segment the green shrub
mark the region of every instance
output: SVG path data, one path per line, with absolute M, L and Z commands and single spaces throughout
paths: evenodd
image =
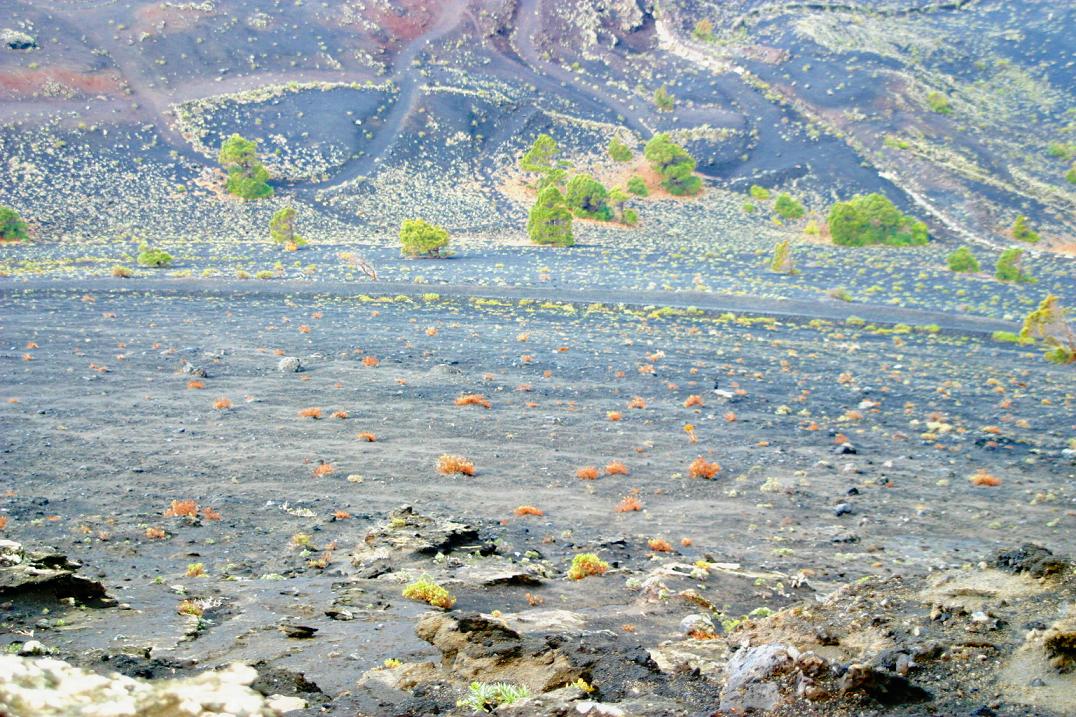
M 752 185 L 749 190 L 750 196 L 755 199 L 761 201 L 768 200 L 771 195 L 770 191 L 766 188 L 759 185 Z
M 628 191 L 635 196 L 644 197 L 648 196 L 649 191 L 643 178 L 637 175 L 633 175 L 628 181 L 626 185 Z
M 796 273 L 791 253 L 791 246 L 789 240 L 784 240 L 775 245 L 772 257 L 770 263 L 770 270 L 777 273 L 793 274 Z
M 6 206 L 0 206 L 0 240 L 9 241 L 21 241 L 27 239 L 29 235 L 27 224 L 14 209 Z
M 535 140 L 532 146 L 521 158 L 519 162 L 520 168 L 523 172 L 545 174 L 554 169 L 554 161 L 559 151 L 557 143 L 550 135 L 542 133 Z
M 788 219 L 797 219 L 801 217 L 805 214 L 805 209 L 801 203 L 786 193 L 782 193 L 777 199 L 774 206 L 774 211 L 783 218 Z
M 1076 184 L 1076 165 L 1068 170 L 1065 176 L 1068 183 L 1072 184 Z
M 1024 250 L 1017 248 L 1011 248 L 1004 251 L 998 258 L 995 269 L 995 276 L 998 280 L 1022 283 L 1034 283 L 1034 278 L 1023 270 L 1023 260 Z
M 697 21 L 692 32 L 692 36 L 697 40 L 701 42 L 713 42 L 715 38 L 713 32 L 714 26 L 711 20 L 703 18 Z
M 423 576 L 418 580 L 407 585 L 402 592 L 402 597 L 445 609 L 450 609 L 455 605 L 456 599 L 450 592 L 427 576 Z
M 1076 158 L 1076 143 L 1051 142 L 1048 146 L 1047 151 L 1048 156 L 1058 159 L 1063 159 L 1067 160 Z
M 980 264 L 969 248 L 965 246 L 961 246 L 948 255 L 947 260 L 948 267 L 951 271 L 964 273 L 971 272 L 978 272 L 980 269 Z
M 230 194 L 249 200 L 265 198 L 273 195 L 273 189 L 268 184 L 269 174 L 257 156 L 257 142 L 248 140 L 237 134 L 233 134 L 222 143 L 217 160 L 228 173 L 226 189 Z
M 675 107 L 676 102 L 675 98 L 668 90 L 666 85 L 663 85 L 654 92 L 653 100 L 656 107 L 659 111 L 667 112 L 672 111 Z
M 449 232 L 442 227 L 428 223 L 420 219 L 409 219 L 402 222 L 399 234 L 401 245 L 402 253 L 408 256 L 415 257 L 421 256 L 432 257 L 440 256 L 442 248 L 449 244 Z
M 623 223 L 630 226 L 635 226 L 639 220 L 639 216 L 637 210 L 630 208 L 623 209 Z
M 539 192 L 537 199 L 530 211 L 527 228 L 530 239 L 537 244 L 569 246 L 575 244 L 572 232 L 572 214 L 565 201 L 564 197 L 556 187 L 547 187 Z
M 662 185 L 670 194 L 681 196 L 697 194 L 701 189 L 701 179 L 695 175 L 696 161 L 685 149 L 674 143 L 666 133 L 658 133 L 648 141 L 643 152 L 645 157 L 662 178 Z
M 298 248 L 306 245 L 306 240 L 295 233 L 295 221 L 296 211 L 292 206 L 280 208 L 272 217 L 269 225 L 271 241 L 278 244 Z
M 992 340 L 1003 343 L 1012 343 L 1022 345 L 1030 345 L 1034 344 L 1034 339 L 1027 338 L 1023 338 L 1017 333 L 1006 331 L 994 331 L 991 336 Z
M 254 274 L 256 279 L 263 280 L 268 280 L 274 278 L 274 272 L 267 270 L 260 270 Z
M 488 683 L 472 682 L 469 687 L 468 696 L 457 703 L 457 707 L 468 707 L 476 713 L 491 713 L 496 711 L 499 706 L 508 705 L 531 696 L 526 686 L 507 683 Z
M 932 112 L 948 115 L 952 110 L 948 97 L 943 93 L 936 91 L 931 91 L 927 97 L 927 103 Z
M 1022 215 L 1018 215 L 1014 221 L 1011 230 L 1012 234 L 1015 239 L 1029 243 L 1036 243 L 1040 240 L 1040 236 L 1028 225 L 1026 216 Z
M 1041 302 L 1038 308 L 1030 313 L 1025 319 L 1019 335 L 1021 339 L 1040 340 L 1045 343 L 1048 348 L 1045 354 L 1047 360 L 1054 363 L 1067 364 L 1076 362 L 1076 333 L 1069 324 L 1069 312 L 1060 303 L 1056 296 L 1049 294 Z
M 609 143 L 607 150 L 609 155 L 614 161 L 623 163 L 631 161 L 633 153 L 630 147 L 618 138 L 614 137 Z
M 578 216 L 606 221 L 612 219 L 612 211 L 608 205 L 609 193 L 601 183 L 589 175 L 580 174 L 575 176 L 569 181 L 566 194 L 566 201 L 568 205 Z
M 165 267 L 171 264 L 173 257 L 164 250 L 149 248 L 145 248 L 137 255 L 137 263 L 142 266 L 156 268 Z
M 895 246 L 925 245 L 928 240 L 928 231 L 925 223 L 903 214 L 884 195 L 874 194 L 855 196 L 851 201 L 834 203 L 827 218 L 830 233 L 835 244 L 843 246 L 863 246 L 877 244 L 885 244 Z
M 748 202 L 744 202 L 741 207 L 742 211 L 747 214 L 751 214 L 757 212 L 758 208 L 754 203 Z

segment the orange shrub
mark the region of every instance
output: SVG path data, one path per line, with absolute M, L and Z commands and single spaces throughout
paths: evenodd
M 490 401 L 480 394 L 461 394 L 455 401 L 455 405 L 462 406 L 477 405 L 487 409 L 491 409 L 491 405 Z
M 596 480 L 599 476 L 599 471 L 596 467 L 590 466 L 580 467 L 576 472 L 576 477 L 581 480 Z
M 198 508 L 197 502 L 193 500 L 172 500 L 170 507 L 165 510 L 163 514 L 164 517 L 188 517 L 192 518 L 197 516 Z
M 205 383 L 199 380 L 192 379 L 187 382 L 187 389 L 192 390 L 199 390 L 205 388 Z
M 651 538 L 647 544 L 650 549 L 655 552 L 673 552 L 673 547 L 667 540 L 660 538 Z
M 427 328 L 425 332 L 427 336 L 432 337 L 438 335 L 438 329 L 432 326 Z
M 155 527 L 148 527 L 145 531 L 145 537 L 152 540 L 158 540 L 167 538 L 167 533 L 162 529 Z
M 996 487 L 1001 485 L 1001 479 L 991 474 L 984 469 L 979 469 L 969 477 L 969 482 L 975 486 Z
M 439 457 L 437 464 L 437 471 L 442 474 L 446 475 L 459 474 L 470 476 L 474 476 L 476 471 L 473 463 L 462 456 L 445 454 Z
M 299 417 L 315 419 L 316 420 L 322 418 L 322 409 L 318 407 L 310 407 L 299 410 L 297 414 Z
M 232 408 L 233 406 L 232 402 L 226 397 L 220 397 L 214 402 L 213 407 L 218 410 L 227 410 Z
M 628 408 L 633 409 L 644 409 L 648 406 L 646 402 L 641 396 L 636 396 L 629 400 L 628 404 Z
M 314 477 L 322 477 L 331 474 L 335 471 L 335 467 L 329 463 L 319 463 L 313 470 Z
M 356 435 L 357 439 L 368 442 L 376 442 L 377 438 L 375 434 L 370 432 L 361 432 Z
M 308 325 L 303 324 L 298 327 L 298 331 L 301 333 L 306 334 L 310 333 L 311 329 Z
M 350 513 L 342 510 L 338 510 L 334 512 L 333 519 L 339 521 L 349 519 L 352 517 Z
M 204 520 L 211 521 L 218 521 L 222 519 L 222 514 L 215 510 L 207 506 L 203 507 L 201 512 Z
M 365 356 L 362 361 L 363 365 L 369 367 L 377 367 L 380 363 L 379 359 L 373 356 Z
M 337 410 L 331 414 L 332 418 L 339 419 L 345 419 L 349 418 L 349 414 L 345 411 L 341 410 Z
M 608 411 L 607 414 L 607 418 L 609 421 L 616 422 L 620 421 L 622 418 L 622 414 L 617 411 Z
M 2 530 L 6 528 L 8 522 L 8 518 L 5 516 L 0 516 L 0 530 Z
M 615 512 L 622 513 L 626 512 L 641 511 L 644 505 L 634 496 L 626 496 L 615 506 Z
M 628 475 L 630 472 L 628 468 L 622 461 L 610 461 L 605 468 L 606 475 Z
M 721 470 L 721 466 L 715 462 L 709 462 L 700 456 L 695 459 L 689 466 L 689 475 L 693 478 L 698 478 L 713 479 Z
M 684 401 L 683 405 L 685 408 L 689 408 L 697 406 L 704 406 L 704 402 L 700 395 L 691 395 Z
M 522 505 L 517 507 L 514 512 L 516 516 L 528 516 L 526 515 L 540 516 L 544 516 L 544 511 L 534 506 L 528 505 Z

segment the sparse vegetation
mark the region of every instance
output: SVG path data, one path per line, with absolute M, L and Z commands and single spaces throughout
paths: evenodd
M 714 41 L 714 27 L 713 22 L 708 19 L 704 18 L 696 22 L 692 32 L 692 37 L 698 41 L 710 43 Z
M 582 553 L 574 556 L 568 573 L 569 579 L 576 580 L 580 580 L 592 576 L 600 576 L 605 574 L 609 568 L 609 564 L 601 559 L 594 553 Z
M 1022 283 L 1031 283 L 1035 281 L 1033 277 L 1023 269 L 1024 250 L 1014 247 L 1006 250 L 999 256 L 995 268 L 995 276 L 999 281 Z
M 273 196 L 273 188 L 268 184 L 269 173 L 257 156 L 257 142 L 245 139 L 240 134 L 233 134 L 221 144 L 218 160 L 227 173 L 226 191 L 233 195 L 249 201 Z
M 460 707 L 469 707 L 476 713 L 494 713 L 500 706 L 508 705 L 530 696 L 530 692 L 525 686 L 506 683 L 490 683 L 472 682 L 469 687 L 468 695 L 456 704 Z
M 306 239 L 296 234 L 295 225 L 296 210 L 289 205 L 276 211 L 272 217 L 269 225 L 271 241 L 288 249 L 293 250 L 306 245 Z
M 1022 340 L 1034 340 L 1043 342 L 1048 348 L 1044 357 L 1052 363 L 1067 364 L 1076 362 L 1076 334 L 1069 320 L 1069 310 L 1062 306 L 1055 295 L 1049 293 L 1040 303 L 1040 305 L 1025 318 L 1019 336 Z
M 1027 217 L 1023 215 L 1018 215 L 1015 219 L 1011 227 L 1011 233 L 1014 239 L 1028 243 L 1037 243 L 1040 239 L 1040 235 L 1029 226 Z
M 909 246 L 927 244 L 929 231 L 923 222 L 901 213 L 888 198 L 879 194 L 857 195 L 852 200 L 833 204 L 827 219 L 830 233 L 836 245 L 858 247 L 879 244 L 894 246 Z
M 572 214 L 561 192 L 555 187 L 547 187 L 539 192 L 537 199 L 530 212 L 527 225 L 529 237 L 534 243 L 561 246 L 571 246 L 575 243 L 572 231 Z
M 164 250 L 145 247 L 140 252 L 137 257 L 138 264 L 142 266 L 154 268 L 160 268 L 169 266 L 173 262 L 173 257 Z
M 801 203 L 786 193 L 782 193 L 777 198 L 774 205 L 774 211 L 783 218 L 788 219 L 797 219 L 803 217 L 805 213 L 805 209 Z
M 456 599 L 450 592 L 427 576 L 423 576 L 418 580 L 407 585 L 401 593 L 404 598 L 428 604 L 432 606 L 448 610 L 455 605 Z
M 775 245 L 770 262 L 770 270 L 777 273 L 792 274 L 796 273 L 794 263 L 792 258 L 791 245 L 789 240 L 784 240 Z
M 416 257 L 437 257 L 441 256 L 442 249 L 449 244 L 449 233 L 443 227 L 431 224 L 421 219 L 409 219 L 402 223 L 399 233 L 402 253 L 407 256 Z
M 653 99 L 654 104 L 659 111 L 666 112 L 670 112 L 675 109 L 676 101 L 675 97 L 669 92 L 666 85 L 663 85 L 654 92 Z
M 607 150 L 608 155 L 615 161 L 621 163 L 630 162 L 633 157 L 633 153 L 631 149 L 627 144 L 617 137 L 613 137 L 610 141 Z
M 952 108 L 948 97 L 943 93 L 936 91 L 932 91 L 927 96 L 926 100 L 930 110 L 936 113 L 946 115 L 951 114 Z

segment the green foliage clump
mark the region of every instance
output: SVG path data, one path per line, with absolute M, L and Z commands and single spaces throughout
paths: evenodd
M 402 253 L 408 256 L 416 257 L 420 256 L 433 257 L 440 256 L 442 248 L 449 244 L 449 232 L 441 226 L 431 224 L 421 219 L 409 219 L 402 222 L 399 234 L 401 245 Z
M 638 211 L 632 208 L 623 209 L 622 218 L 623 223 L 629 226 L 634 226 L 638 224 L 639 218 Z
M 653 96 L 653 100 L 656 107 L 659 111 L 666 112 L 670 112 L 675 108 L 676 100 L 674 96 L 669 92 L 666 85 L 662 85 L 655 92 Z
M 1011 233 L 1015 239 L 1029 243 L 1037 243 L 1040 239 L 1039 234 L 1032 229 L 1028 224 L 1027 216 L 1022 215 L 1018 215 L 1014 221 L 1011 228 Z
M 643 178 L 637 175 L 633 175 L 628 181 L 626 185 L 628 191 L 635 196 L 644 197 L 648 196 L 649 191 Z
M 257 142 L 248 140 L 237 134 L 233 134 L 222 143 L 217 160 L 228 173 L 226 189 L 232 195 L 249 200 L 265 198 L 273 195 L 273 188 L 268 185 L 269 173 L 257 156 Z
M 999 257 L 995 267 L 995 278 L 1001 281 L 1010 281 L 1020 283 L 1032 283 L 1036 280 L 1023 270 L 1023 260 L 1024 250 L 1017 248 L 1011 248 L 1004 251 Z
M 21 241 L 27 239 L 29 235 L 27 224 L 14 209 L 6 206 L 0 206 L 0 240 L 9 241 Z
M 713 42 L 715 38 L 713 33 L 714 27 L 713 22 L 705 18 L 697 21 L 692 32 L 692 36 L 697 40 L 701 42 Z
M 805 209 L 801 203 L 786 193 L 782 193 L 777 199 L 774 206 L 774 211 L 780 216 L 786 219 L 797 219 L 802 217 L 805 213 Z
M 292 206 L 280 208 L 272 217 L 269 226 L 271 240 L 275 243 L 291 248 L 297 248 L 306 245 L 306 240 L 295 233 L 295 223 L 296 211 Z
M 674 143 L 666 133 L 657 133 L 649 140 L 644 149 L 644 155 L 654 169 L 662 178 L 662 185 L 671 195 L 680 196 L 697 194 L 701 189 L 701 179 L 695 175 L 696 161 L 684 148 Z
M 877 193 L 867 195 L 860 195 L 847 202 L 837 202 L 831 209 L 827 218 L 830 233 L 835 244 L 843 246 L 864 246 L 876 244 L 884 244 L 894 246 L 906 246 L 927 244 L 928 232 L 925 223 L 901 213 L 889 199 Z
M 450 610 L 455 605 L 456 599 L 449 591 L 425 575 L 420 579 L 406 586 L 402 592 L 404 598 L 426 603 L 432 606 Z
M 573 580 L 578 580 L 583 579 L 589 576 L 597 576 L 604 575 L 607 571 L 609 567 L 608 563 L 602 560 L 595 553 L 582 553 L 574 556 L 568 573 L 568 577 Z
M 980 270 L 980 265 L 977 259 L 968 247 L 962 245 L 948 255 L 947 260 L 948 267 L 951 271 L 960 273 L 977 272 Z
M 469 691 L 466 698 L 459 700 L 457 706 L 470 708 L 476 713 L 493 713 L 499 706 L 508 705 L 530 696 L 528 688 L 522 685 L 517 685 L 509 683 L 488 683 L 472 682 L 469 686 Z
M 757 205 L 751 202 L 744 202 L 741 207 L 742 211 L 747 214 L 751 214 L 755 213 L 758 209 Z
M 530 173 L 546 174 L 555 168 L 554 161 L 559 151 L 557 143 L 550 135 L 543 133 L 537 137 L 529 150 L 520 159 L 519 166 L 522 171 Z
M 772 257 L 770 263 L 770 270 L 777 273 L 794 274 L 796 272 L 792 258 L 790 241 L 784 240 L 775 245 Z
M 575 243 L 572 231 L 572 214 L 561 192 L 555 187 L 547 187 L 539 192 L 537 199 L 530 211 L 527 228 L 530 239 L 537 244 L 571 246 Z
M 932 91 L 927 96 L 927 103 L 932 112 L 946 115 L 951 114 L 952 110 L 948 97 L 943 93 L 936 91 Z
M 1062 364 L 1076 363 L 1076 336 L 1068 320 L 1068 310 L 1063 307 L 1055 295 L 1049 294 L 1041 302 L 1038 308 L 1030 313 L 1025 319 L 1019 335 L 1021 339 L 1041 340 L 1049 347 L 1044 357 L 1050 362 Z
M 1048 145 L 1047 152 L 1048 156 L 1057 159 L 1061 159 L 1068 160 L 1076 158 L 1076 143 L 1052 142 Z
M 573 177 L 569 182 L 567 187 L 566 198 L 567 203 L 577 216 L 607 221 L 612 218 L 612 211 L 608 205 L 609 193 L 601 183 L 591 176 L 584 174 L 580 174 Z
M 164 250 L 144 247 L 137 256 L 137 263 L 142 266 L 155 268 L 166 267 L 173 261 L 173 257 Z
M 769 199 L 771 195 L 770 191 L 766 188 L 759 185 L 752 185 L 749 189 L 749 193 L 752 198 L 762 201 Z
M 632 161 L 633 153 L 630 147 L 624 142 L 615 136 L 610 141 L 607 150 L 608 154 L 614 161 L 622 163 Z
M 1073 167 L 1069 169 L 1065 176 L 1068 183 L 1072 184 L 1076 184 L 1076 164 Z
M 1002 343 L 1011 343 L 1021 345 L 1029 345 L 1034 344 L 1034 339 L 1028 338 L 1022 338 L 1020 334 L 1009 331 L 994 331 L 991 336 L 992 340 Z

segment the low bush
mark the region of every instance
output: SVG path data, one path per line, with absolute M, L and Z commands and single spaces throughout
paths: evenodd
M 928 238 L 928 231 L 925 223 L 900 212 L 890 200 L 882 195 L 875 193 L 867 195 L 859 195 L 848 201 L 834 204 L 827 217 L 830 233 L 836 245 L 857 247 L 878 244 L 894 246 L 926 245 Z
M 421 219 L 409 219 L 402 222 L 399 234 L 402 252 L 405 256 L 418 257 L 437 257 L 441 255 L 441 250 L 449 244 L 449 232 L 442 227 L 431 224 Z
M 948 255 L 947 260 L 947 264 L 950 271 L 962 273 L 977 272 L 980 270 L 980 264 L 969 248 L 965 246 L 961 246 Z

